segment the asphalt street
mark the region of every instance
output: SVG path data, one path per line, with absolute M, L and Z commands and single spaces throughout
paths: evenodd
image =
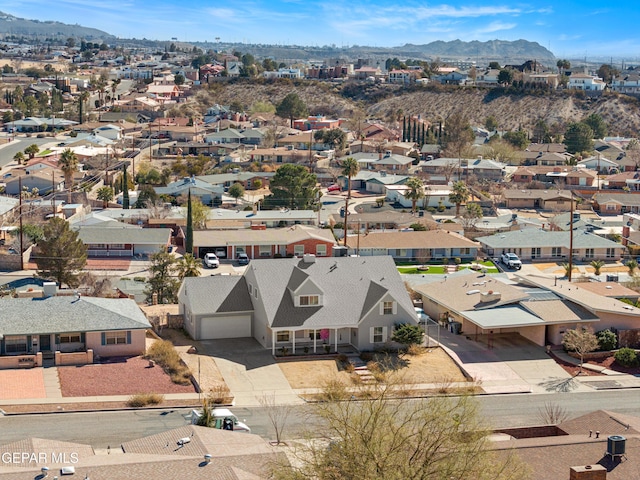
M 28 437 L 47 438 L 89 444 L 98 449 L 117 446 L 124 442 L 182 426 L 188 424 L 189 409 L 152 410 L 103 412 L 0 416 L 0 445 Z M 573 393 L 495 395 L 477 397 L 481 412 L 493 428 L 500 428 L 543 424 L 540 412 L 548 402 L 563 408 L 571 418 L 602 409 L 640 416 L 640 390 L 630 389 Z M 249 408 L 231 408 L 235 415 L 250 426 L 253 432 L 268 440 L 273 440 L 273 429 L 265 409 L 261 407 Z M 312 412 L 312 405 L 293 407 L 283 437 L 298 438 L 309 424 L 309 416 Z

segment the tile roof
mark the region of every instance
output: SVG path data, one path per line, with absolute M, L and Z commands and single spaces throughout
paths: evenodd
M 245 275 L 255 276 L 269 325 L 275 327 L 304 326 L 309 328 L 354 327 L 358 325 L 364 312 L 368 312 L 388 292 L 398 303 L 398 313 L 405 313 L 407 321 L 414 320 L 413 306 L 392 258 L 388 256 L 376 257 L 352 257 L 316 258 L 314 263 L 305 263 L 302 259 L 252 260 Z M 294 307 L 292 295 L 286 291 L 292 276 L 301 274 L 295 270 L 301 270 L 308 275 L 310 280 L 322 291 L 323 305 L 316 307 Z
M 75 297 L 67 296 L 56 296 L 47 298 L 0 298 L 0 309 L 4 313 L 0 317 L 0 333 L 7 335 L 49 334 L 64 332 L 80 332 L 146 329 L 152 327 L 136 303 L 129 299 L 120 299 L 89 297 L 81 297 L 77 301 Z

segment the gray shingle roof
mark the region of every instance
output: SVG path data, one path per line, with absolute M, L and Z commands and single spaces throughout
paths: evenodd
M 231 275 L 214 275 L 207 277 L 197 277 L 185 278 L 181 290 L 188 297 L 191 310 L 196 315 L 214 312 L 220 313 L 253 311 L 253 306 L 248 291 L 246 282 L 243 276 Z
M 521 230 L 500 233 L 494 235 L 477 238 L 477 241 L 489 248 L 496 249 L 544 247 L 569 247 L 570 235 L 568 231 L 548 231 L 535 228 L 526 228 Z M 583 231 L 574 231 L 573 240 L 573 249 L 588 248 L 623 248 L 620 244 L 599 236 Z
M 356 257 L 316 258 L 314 263 L 306 264 L 301 259 L 252 260 L 248 268 L 255 275 L 260 297 L 263 303 L 269 324 L 273 327 L 290 327 L 299 326 L 324 328 L 345 326 L 357 326 L 362 318 L 363 312 L 367 312 L 388 292 L 398 303 L 398 312 L 407 311 L 407 321 L 413 310 L 413 306 L 392 258 L 388 256 L 377 257 Z M 286 289 L 297 266 L 301 268 L 322 292 L 324 305 L 316 307 L 294 307 L 293 298 Z
M 171 235 L 171 229 L 165 228 L 130 228 L 125 227 L 121 228 L 79 227 L 79 238 L 86 244 L 110 244 L 114 243 L 137 244 L 163 245 L 168 243 Z
M 0 300 L 0 333 L 6 335 L 19 335 L 48 334 L 66 332 L 80 332 L 146 329 L 152 327 L 143 313 L 135 302 L 129 299 L 113 299 L 90 297 L 82 297 L 77 301 L 75 297 L 63 296 L 56 296 L 47 298 L 12 298 Z

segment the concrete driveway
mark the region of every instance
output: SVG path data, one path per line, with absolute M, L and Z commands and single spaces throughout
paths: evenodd
M 488 393 L 513 393 L 524 392 L 541 393 L 575 391 L 589 391 L 588 387 L 575 380 L 547 354 L 544 348 L 534 344 L 518 334 L 508 334 L 494 335 L 490 343 L 487 335 L 455 335 L 441 329 L 441 344 L 469 375 L 482 382 L 482 388 Z
M 207 340 L 200 341 L 201 348 L 200 352 L 213 357 L 225 381 L 235 398 L 235 405 L 245 407 L 261 405 L 259 401 L 264 395 L 274 396 L 278 404 L 301 404 L 305 403 L 293 391 L 284 375 L 272 356 L 270 351 L 262 347 L 254 338 L 239 338 L 237 339 Z

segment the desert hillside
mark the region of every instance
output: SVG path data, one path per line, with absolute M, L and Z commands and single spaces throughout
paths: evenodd
M 516 129 L 520 126 L 529 130 L 541 118 L 549 125 L 578 121 L 594 112 L 600 115 L 608 122 L 610 135 L 621 135 L 637 136 L 640 129 L 640 102 L 634 98 L 615 94 L 606 94 L 599 98 L 591 99 L 564 91 L 535 95 L 509 94 L 490 89 L 462 88 L 432 89 L 420 88 L 405 89 L 391 85 L 376 86 L 334 85 L 323 83 L 301 83 L 297 85 L 282 83 L 256 84 L 237 82 L 216 85 L 210 95 L 218 103 L 227 105 L 238 100 L 248 110 L 255 101 L 267 101 L 276 104 L 292 91 L 296 91 L 309 108 L 310 113 L 337 116 L 348 116 L 353 109 L 364 108 L 370 118 L 388 120 L 403 115 L 419 115 L 433 121 L 444 118 L 456 111 L 462 111 L 470 120 L 472 124 L 481 125 L 488 116 L 493 115 L 498 121 L 501 129 Z

